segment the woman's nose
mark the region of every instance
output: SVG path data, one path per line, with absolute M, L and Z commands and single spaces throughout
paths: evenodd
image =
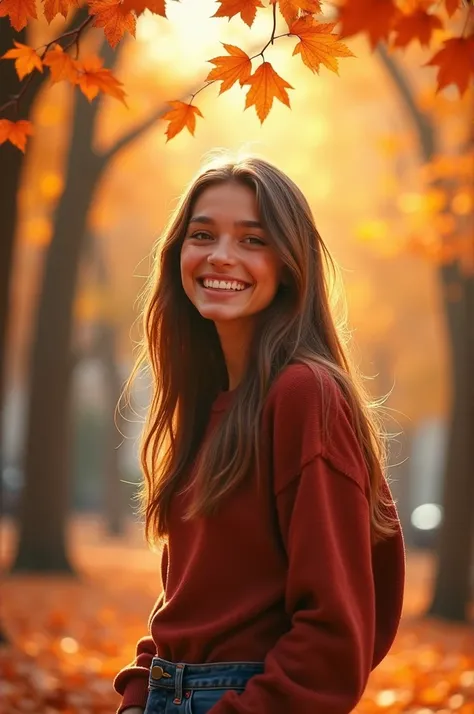
M 231 245 L 226 241 L 217 241 L 212 247 L 207 259 L 211 265 L 223 265 L 230 264 L 234 261 L 232 249 Z

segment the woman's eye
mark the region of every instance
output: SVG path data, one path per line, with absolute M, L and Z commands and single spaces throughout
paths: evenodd
M 207 240 L 212 238 L 212 236 L 208 233 L 201 231 L 197 231 L 191 235 L 191 238 L 196 239 L 199 241 L 203 240 Z
M 256 236 L 249 236 L 244 239 L 244 242 L 248 242 L 254 245 L 265 245 L 265 242 L 260 238 Z

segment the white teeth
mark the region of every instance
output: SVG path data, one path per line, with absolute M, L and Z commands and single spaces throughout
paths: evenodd
M 242 290 L 246 288 L 246 284 L 235 281 L 221 281 L 209 279 L 204 279 L 203 282 L 204 287 L 217 289 L 238 291 Z

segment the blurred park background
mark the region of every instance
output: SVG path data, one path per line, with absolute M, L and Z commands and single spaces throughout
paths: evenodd
M 350 41 L 357 58 L 342 60 L 339 78 L 323 69 L 317 77 L 277 44 L 271 51 L 277 68 L 297 90 L 291 93 L 291 111 L 278 102 L 262 127 L 252 109 L 245 111 L 238 87 L 219 97 L 215 85 L 200 96 L 201 118 L 194 138 L 184 132 L 167 144 L 161 119 L 170 98 L 189 97 L 202 83 L 205 61 L 220 53 L 220 41 L 249 46 L 249 31 L 242 22 L 210 21 L 212 1 L 170 3 L 169 20 L 144 15 L 138 23 L 136 40 L 123 40 L 114 53 L 95 29 L 83 38 L 126 85 L 128 108 L 108 97 L 90 103 L 68 84 L 35 85 L 31 98 L 35 132 L 22 163 L 16 148 L 0 146 L 3 199 L 14 186 L 19 210 L 13 226 L 2 202 L 1 243 L 14 231 L 7 338 L 3 351 L 2 464 L 0 712 L 95 714 L 112 712 L 119 702 L 110 685 L 115 672 L 133 658 L 136 639 L 145 634 L 147 617 L 160 587 L 158 554 L 147 550 L 132 499 L 140 478 L 136 455 L 140 419 L 125 411 L 115 419 L 115 407 L 131 367 L 137 331 L 137 298 L 149 269 L 149 251 L 181 192 L 210 150 L 253 151 L 276 163 L 299 184 L 312 205 L 318 228 L 340 266 L 346 290 L 354 353 L 374 399 L 386 395 L 387 430 L 391 433 L 390 475 L 405 533 L 408 562 L 407 593 L 403 623 L 392 653 L 372 676 L 360 712 L 474 713 L 474 637 L 473 632 L 474 546 L 474 93 L 471 86 L 462 99 L 453 87 L 435 94 L 434 68 L 422 67 L 424 54 L 416 45 L 403 52 L 370 51 L 364 38 Z M 39 45 L 54 29 L 37 22 L 28 27 L 29 44 Z M 0 18 L 1 54 L 12 44 L 6 18 Z M 251 43 L 258 46 L 269 31 L 264 21 L 253 26 Z M 146 390 L 138 390 L 137 404 L 146 405 Z

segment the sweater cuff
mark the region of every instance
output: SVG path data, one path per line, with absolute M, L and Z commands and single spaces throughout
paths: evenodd
M 127 685 L 123 694 L 122 702 L 116 712 L 116 714 L 121 714 L 128 707 L 140 707 L 145 711 L 148 697 L 148 682 L 142 678 L 131 680 Z

